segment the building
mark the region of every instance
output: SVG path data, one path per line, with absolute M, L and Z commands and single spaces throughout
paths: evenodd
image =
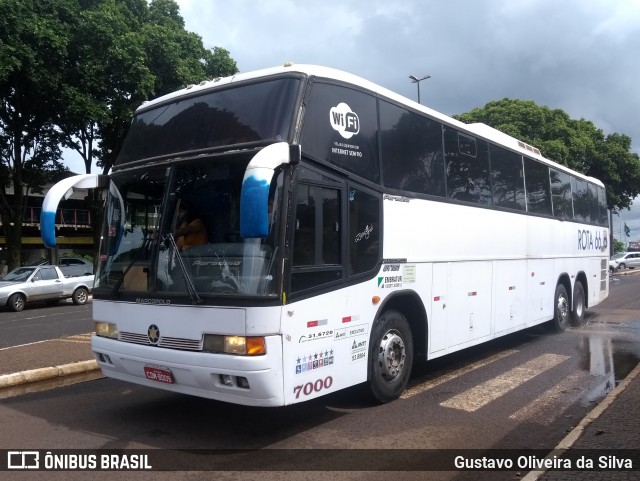
M 23 265 L 42 259 L 53 261 L 59 257 L 66 255 L 93 257 L 95 253 L 94 242 L 94 234 L 91 225 L 91 213 L 85 200 L 86 192 L 76 190 L 67 200 L 62 203 L 56 214 L 57 246 L 55 250 L 45 248 L 40 235 L 40 218 L 44 194 L 29 194 L 27 201 L 27 207 L 23 220 L 22 254 L 21 259 Z M 6 268 L 6 241 L 3 228 L 0 232 L 0 271 L 4 272 Z M 6 190 L 10 196 L 12 192 L 11 187 Z

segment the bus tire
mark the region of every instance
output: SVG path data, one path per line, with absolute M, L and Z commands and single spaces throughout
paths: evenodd
M 585 312 L 585 293 L 583 285 L 580 281 L 576 281 L 574 288 L 573 301 L 573 310 L 571 316 L 571 321 L 572 325 L 577 326 L 583 323 Z
M 396 399 L 400 396 L 407 386 L 413 363 L 413 341 L 410 327 L 405 317 L 400 313 L 394 310 L 390 310 L 383 313 L 372 329 L 370 356 L 370 378 L 369 385 L 371 392 L 376 400 L 382 403 L 386 403 Z
M 570 307 L 568 295 L 565 286 L 562 284 L 558 284 L 556 288 L 554 300 L 554 316 L 552 322 L 552 327 L 557 333 L 565 330 L 569 323 L 570 317 Z

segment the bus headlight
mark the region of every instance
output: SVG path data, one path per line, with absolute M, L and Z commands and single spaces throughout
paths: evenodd
M 204 334 L 203 351 L 214 353 L 221 353 L 252 356 L 262 355 L 266 354 L 266 345 L 264 337 L 226 336 L 220 335 Z
M 100 321 L 95 321 L 95 332 L 97 336 L 101 337 L 105 337 L 114 339 L 118 339 L 118 332 L 117 325 L 113 323 L 104 322 Z

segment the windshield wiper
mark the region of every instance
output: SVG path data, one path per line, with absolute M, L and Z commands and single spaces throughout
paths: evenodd
M 171 246 L 174 250 L 176 254 L 175 258 L 180 267 L 184 276 L 185 282 L 189 295 L 191 299 L 194 304 L 202 304 L 203 300 L 199 295 L 196 288 L 192 278 L 183 260 L 174 238 L 172 233 L 168 233 L 165 237 L 165 239 L 168 239 Z

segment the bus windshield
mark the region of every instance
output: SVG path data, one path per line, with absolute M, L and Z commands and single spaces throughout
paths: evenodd
M 229 295 L 267 296 L 277 294 L 275 263 L 283 179 L 283 170 L 277 171 L 270 184 L 269 199 L 268 234 L 262 238 L 243 239 L 240 234 L 240 200 L 243 177 L 250 158 L 247 153 L 223 160 L 211 157 L 167 167 L 146 168 L 112 175 L 112 179 L 123 201 L 122 205 L 116 196 L 111 195 L 107 204 L 99 264 L 95 287 L 110 289 L 113 294 L 129 291 L 186 295 L 197 301 L 206 300 L 206 296 Z M 123 229 L 118 228 L 123 214 L 124 218 Z
M 120 165 L 139 160 L 174 154 L 254 142 L 287 140 L 292 120 L 300 80 L 295 78 L 280 78 L 278 79 L 245 85 L 232 84 L 231 88 L 220 89 L 174 100 L 136 114 L 116 163 Z

